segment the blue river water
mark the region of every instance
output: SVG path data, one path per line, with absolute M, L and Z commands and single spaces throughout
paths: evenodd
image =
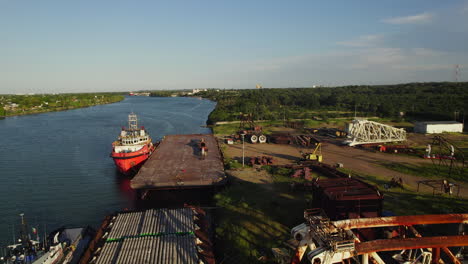
M 215 103 L 207 100 L 191 98 L 128 97 L 124 100 L 117 103 L 73 110 L 7 118 L 0 121 L 0 245 L 10 244 L 18 234 L 19 213 L 24 213 L 29 226 L 36 227 L 41 235 L 61 226 L 74 227 L 89 225 L 97 227 L 105 216 L 118 210 L 131 209 L 135 206 L 134 196 L 127 179 L 120 177 L 110 156 L 112 142 L 117 138 L 122 126 L 126 126 L 128 114 L 132 112 L 138 115 L 140 125 L 144 126 L 155 141 L 169 134 L 211 133 L 209 129 L 204 127 L 208 114 L 214 109 Z

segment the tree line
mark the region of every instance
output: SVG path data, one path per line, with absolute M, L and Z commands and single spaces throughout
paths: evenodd
M 278 120 L 286 117 L 293 119 L 301 118 L 305 119 L 318 117 L 351 117 L 356 113 L 361 116 L 372 116 L 411 120 L 461 120 L 468 109 L 468 82 L 459 83 L 441 82 L 439 83 L 414 83 L 391 85 L 357 86 L 307 88 L 286 88 L 210 90 L 198 93 L 197 95 L 217 102 L 217 106 L 209 117 L 209 123 L 237 120 L 240 113 L 253 113 L 256 119 L 269 120 Z

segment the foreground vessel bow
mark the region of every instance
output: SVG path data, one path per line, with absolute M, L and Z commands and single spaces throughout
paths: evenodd
M 138 128 L 138 120 L 135 114 L 131 113 L 128 117 L 128 128 L 123 128 L 117 140 L 113 142 L 113 150 L 111 156 L 120 172 L 126 175 L 130 175 L 136 172 L 152 153 L 155 148 L 150 137 L 144 127 Z

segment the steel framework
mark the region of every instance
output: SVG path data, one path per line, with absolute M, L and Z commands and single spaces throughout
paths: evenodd
M 347 131 L 349 140 L 345 141 L 349 146 L 353 146 L 362 144 L 381 143 L 401 141 L 406 141 L 406 131 L 401 128 L 397 128 L 387 125 L 371 121 L 365 120 L 353 120 L 349 125 Z
M 431 159 L 439 175 L 450 178 L 454 175 L 458 175 L 463 176 L 465 172 L 465 159 L 463 150 L 462 150 L 450 142 L 445 138 L 441 136 L 435 136 L 431 145 L 428 145 L 426 157 Z M 448 172 L 444 172 L 443 168 L 448 168 Z
M 426 249 L 421 251 L 435 263 L 439 262 L 441 249 L 448 256 L 452 263 L 460 264 L 460 262 L 448 248 L 468 245 L 468 236 L 462 231 L 460 235 L 442 236 L 422 237 L 412 225 L 422 225 L 456 223 L 463 224 L 468 224 L 468 214 L 424 215 L 402 216 L 368 218 L 350 219 L 331 221 L 323 216 L 321 209 L 305 210 L 304 215 L 306 222 L 293 228 L 291 232 L 292 238 L 296 240 L 297 246 L 295 254 L 291 262 L 293 264 L 303 263 L 302 259 L 308 247 L 310 250 L 306 255 L 310 263 L 316 263 L 329 264 L 343 261 L 361 255 L 363 259 L 362 263 L 371 263 L 367 260 L 372 257 L 376 263 L 385 264 L 377 253 L 383 251 Z M 402 233 L 388 239 L 378 239 L 367 241 L 361 241 L 352 230 L 356 229 L 377 228 L 383 227 L 404 227 Z M 412 232 L 415 237 L 407 237 L 408 233 L 404 229 Z M 429 263 L 424 261 L 420 263 Z

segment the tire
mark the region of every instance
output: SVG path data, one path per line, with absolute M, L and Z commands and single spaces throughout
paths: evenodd
M 258 138 L 259 143 L 266 143 L 267 139 L 265 135 L 260 135 Z
M 250 138 L 251 143 L 257 143 L 258 139 L 259 138 L 255 135 L 252 135 Z

